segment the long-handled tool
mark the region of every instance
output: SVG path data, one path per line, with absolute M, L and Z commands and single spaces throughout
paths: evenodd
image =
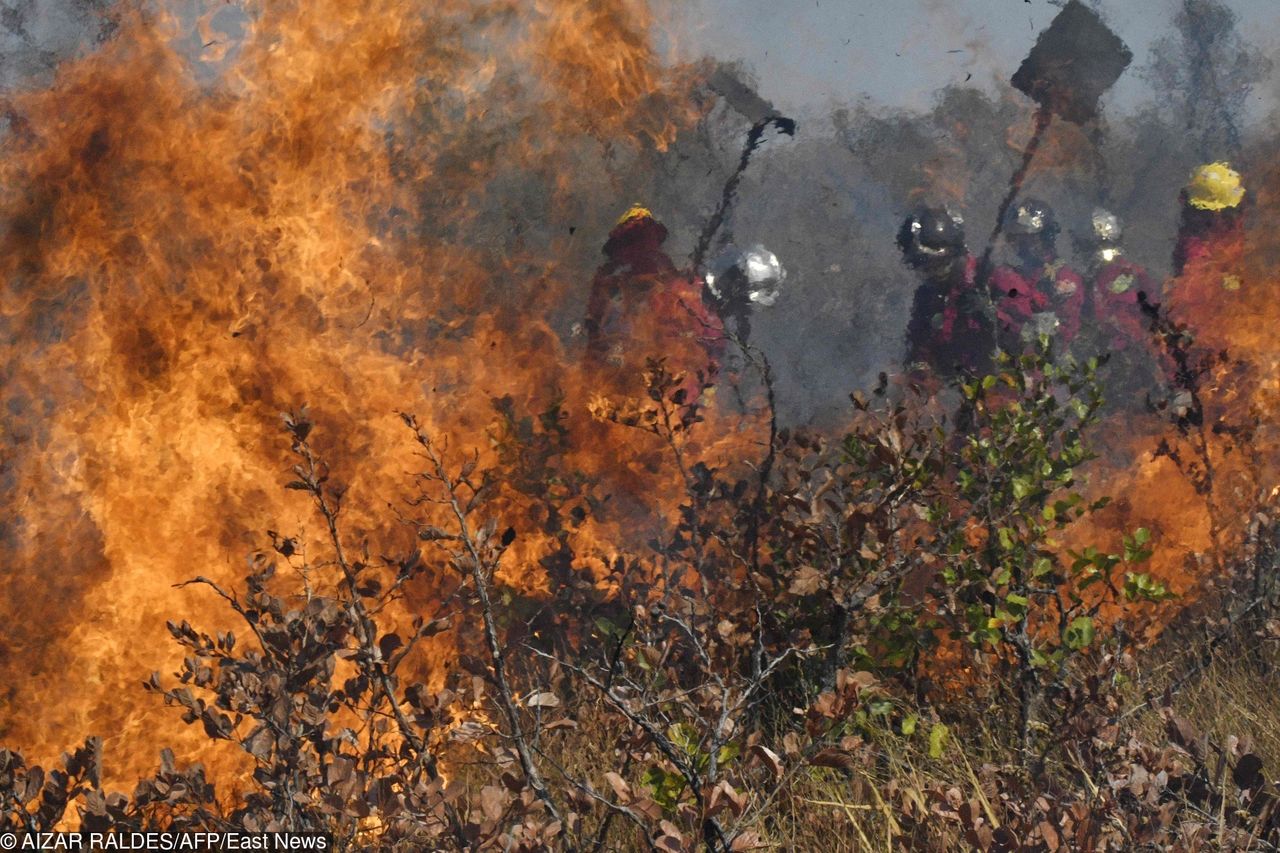
M 1039 38 L 1029 54 L 1011 80 L 1012 85 L 1037 102 L 1032 134 L 1024 150 L 1021 163 L 1011 178 L 1009 188 L 998 209 L 995 224 L 978 266 L 976 285 L 989 301 L 992 297 L 988 287 L 996 244 L 1004 229 L 1009 210 L 1019 194 L 1032 162 L 1055 115 L 1077 124 L 1085 124 L 1097 119 L 1100 96 L 1111 87 L 1132 60 L 1132 53 L 1120 38 L 1108 28 L 1098 15 L 1078 0 L 1070 0 Z
M 764 133 L 771 125 L 788 136 L 795 136 L 796 122 L 777 111 L 774 106 L 745 84 L 728 68 L 720 66 L 708 81 L 709 87 L 723 98 L 734 110 L 752 122 L 737 167 L 726 182 L 716 209 L 704 226 L 691 258 L 692 268 L 697 271 L 703 268 L 713 240 L 722 227 L 736 196 L 737 188 L 754 152 L 762 142 Z

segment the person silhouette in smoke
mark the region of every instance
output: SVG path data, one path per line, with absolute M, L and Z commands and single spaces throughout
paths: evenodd
M 787 274 L 775 254 L 759 244 L 744 250 L 730 242 L 713 260 L 705 276 L 704 301 L 719 314 L 726 331 L 732 330 L 733 337 L 743 345 L 749 340 L 752 326 L 752 317 L 757 307 L 774 305 Z
M 649 358 L 666 358 L 668 371 L 685 373 L 686 401 L 694 400 L 703 387 L 714 382 L 725 341 L 720 318 L 704 304 L 702 283 L 678 269 L 662 247 L 668 235 L 667 228 L 639 203 L 625 212 L 610 232 L 603 249 L 606 259 L 593 278 L 585 322 L 587 365 L 619 390 L 640 391 L 639 379 Z
M 1042 335 L 1049 335 L 1055 340 L 1057 352 L 1064 352 L 1074 339 L 1079 329 L 1084 298 L 1083 279 L 1059 257 L 1056 245 L 1059 226 L 1051 208 L 1040 200 L 1028 198 L 1012 209 L 1005 227 L 1006 240 L 1015 255 L 1014 261 L 996 269 L 991 278 L 992 297 L 996 305 L 998 321 L 998 339 L 1001 349 L 1013 354 L 1022 353 Z
M 1245 242 L 1243 207 L 1245 192 L 1240 175 L 1223 161 L 1201 165 L 1193 171 L 1190 182 L 1181 192 L 1181 220 L 1173 257 L 1174 276 L 1166 285 L 1164 300 L 1169 316 L 1176 322 L 1188 325 L 1198 333 L 1209 332 L 1206 321 L 1222 310 L 1223 304 L 1241 290 Z
M 931 373 L 941 379 L 950 379 L 964 372 L 983 372 L 990 367 L 993 325 L 987 303 L 975 287 L 976 262 L 966 247 L 962 217 L 945 208 L 921 206 L 905 219 L 897 235 L 897 242 L 906 265 L 920 275 L 921 281 L 915 292 L 906 334 L 908 372 L 920 379 Z
M 1081 329 L 1074 348 L 1076 355 L 1082 358 L 1105 355 L 1110 357 L 1103 371 L 1103 383 L 1110 390 L 1129 392 L 1148 390 L 1154 385 L 1156 375 L 1149 318 L 1144 315 L 1141 303 L 1156 298 L 1156 287 L 1147 270 L 1127 257 L 1122 246 L 1123 227 L 1119 217 L 1099 207 L 1092 213 L 1090 235 L 1085 245 L 1089 253 L 1089 280 L 1085 291 Z M 1107 395 L 1112 400 L 1139 400 L 1142 396 L 1127 393 Z

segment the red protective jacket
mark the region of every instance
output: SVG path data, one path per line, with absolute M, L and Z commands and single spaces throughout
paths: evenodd
M 1001 266 L 991 274 L 990 289 L 996 310 L 999 345 L 1005 352 L 1020 353 L 1026 348 L 1027 341 L 1023 333 L 1030 333 L 1028 326 L 1034 316 L 1048 311 L 1048 301 L 1037 285 L 1038 271 L 1028 275 L 1011 266 Z
M 1095 273 L 1089 296 L 1092 302 L 1091 316 L 1085 319 L 1101 332 L 1100 339 L 1108 351 L 1115 352 L 1146 347 L 1150 339 L 1149 329 L 1150 321 L 1143 315 L 1138 296 L 1143 292 L 1154 303 L 1157 298 L 1154 282 L 1144 268 L 1122 257 L 1118 257 L 1101 265 Z
M 647 217 L 623 223 L 615 228 L 604 248 L 609 260 L 599 268 L 592 284 L 585 323 L 588 362 L 594 367 L 603 368 L 633 389 L 649 358 L 666 358 L 669 371 L 687 373 L 686 387 L 692 392 L 698 391 L 697 372 L 715 378 L 725 345 L 724 330 L 719 318 L 702 300 L 702 282 L 679 270 L 661 247 L 667 235 L 666 227 Z
M 1176 321 L 1187 324 L 1194 331 L 1210 325 L 1213 318 L 1224 310 L 1241 287 L 1245 249 L 1244 221 L 1239 208 L 1215 212 L 1197 210 L 1187 207 L 1184 212 L 1174 254 L 1174 277 L 1166 284 L 1165 301 L 1170 316 Z
M 1053 334 L 1063 347 L 1069 346 L 1079 332 L 1085 295 L 1084 283 L 1080 275 L 1060 261 L 1053 261 L 1028 270 L 1005 265 L 993 272 L 991 285 L 1000 324 L 1002 348 L 1012 352 L 1021 352 L 1040 330 L 1028 326 L 1036 315 L 1052 314 L 1057 324 Z
M 1083 310 L 1086 293 L 1085 283 L 1081 275 L 1061 262 L 1056 262 L 1045 266 L 1040 282 L 1052 310 L 1057 316 L 1059 323 L 1058 336 L 1065 346 L 1069 346 L 1078 334 L 1083 316 Z

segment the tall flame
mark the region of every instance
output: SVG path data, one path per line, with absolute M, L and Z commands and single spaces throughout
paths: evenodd
M 635 166 L 668 146 L 699 117 L 691 70 L 664 68 L 651 44 L 652 16 L 640 0 L 281 0 L 242 5 L 232 27 L 223 3 L 212 3 L 193 20 L 201 51 L 192 51 L 189 19 L 135 9 L 93 54 L 61 65 L 51 86 L 13 94 L 6 103 L 8 152 L 1 165 L 0 401 L 6 414 L 0 485 L 9 513 L 0 526 L 0 739 L 44 761 L 88 733 L 107 734 L 107 765 L 124 781 L 154 764 L 156 744 L 182 742 L 182 723 L 135 687 L 150 671 L 173 663 L 165 618 L 224 619 L 207 595 L 172 586 L 196 575 L 233 579 L 264 528 L 316 532 L 304 495 L 285 491 L 278 413 L 307 402 L 319 423 L 317 434 L 351 493 L 347 521 L 353 537 L 404 538 L 379 511 L 414 465 L 397 409 L 414 408 L 427 429 L 483 451 L 494 398 L 508 396 L 532 412 L 563 394 L 583 438 L 573 462 L 591 474 L 610 473 L 642 493 L 652 447 L 601 453 L 587 414 L 592 388 L 574 369 L 551 319 L 584 290 L 584 267 L 621 207 L 636 198 Z M 1156 573 L 1190 590 L 1201 567 L 1186 558 L 1213 545 L 1204 503 L 1170 459 L 1150 452 L 1170 428 L 1155 418 L 1126 424 L 1095 474 L 1095 488 L 1119 498 L 1081 539 L 1111 540 L 1119 528 L 1146 524 L 1157 533 Z M 1274 271 L 1257 260 L 1231 304 L 1203 319 L 1209 339 L 1230 340 L 1249 365 L 1249 382 L 1232 395 L 1211 393 L 1212 404 L 1237 415 L 1276 415 Z M 1209 436 L 1222 476 L 1219 513 L 1226 518 L 1276 481 L 1273 452 L 1264 466 Z M 1280 175 L 1266 175 L 1257 191 L 1257 219 L 1275 208 Z M 537 541 L 518 544 L 513 568 L 535 563 Z M 1238 520 L 1217 533 L 1223 544 L 1243 535 Z M 1068 139 L 1050 162 L 1076 165 Z M 1270 247 L 1254 247 L 1251 258 L 1275 260 Z M 573 233 L 582 223 L 597 223 L 588 240 Z M 604 543 L 620 529 L 587 532 Z M 726 428 L 724 444 L 747 441 Z
M 196 575 L 233 579 L 265 526 L 304 531 L 313 523 L 301 496 L 278 489 L 283 469 L 278 414 L 305 402 L 313 408 L 341 479 L 357 494 L 348 523 L 357 534 L 386 526 L 376 515 L 412 465 L 397 409 L 418 407 L 427 428 L 475 445 L 492 416 L 489 399 L 507 394 L 532 408 L 576 387 L 546 320 L 547 307 L 582 279 L 551 259 L 567 255 L 567 232 L 522 240 L 522 232 L 564 220 L 610 221 L 613 199 L 568 199 L 561 176 L 587 167 L 608 176 L 611 157 L 661 148 L 694 117 L 682 82 L 653 57 L 647 9 L 631 1 L 540 0 L 531 19 L 513 3 L 458 0 L 315 0 L 244 5 L 242 34 L 218 22 L 224 4 L 211 4 L 197 22 L 205 52 L 188 56 L 189 27 L 177 17 L 139 9 L 125 14 L 114 36 L 89 57 L 63 64 L 48 89 L 16 93 L 8 102 L 9 150 L 0 170 L 3 240 L 3 402 L 8 414 L 2 484 L 11 514 L 0 529 L 6 566 L 0 606 L 0 737 L 44 760 L 90 732 L 107 734 L 108 764 L 124 778 L 154 764 L 157 741 L 178 741 L 180 724 L 135 688 L 146 673 L 171 661 L 165 618 L 212 612 L 208 597 L 171 587 Z

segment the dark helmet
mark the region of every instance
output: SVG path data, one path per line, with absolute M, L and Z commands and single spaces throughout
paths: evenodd
M 1010 211 L 1006 224 L 1006 233 L 1012 236 L 1037 236 L 1050 240 L 1055 238 L 1060 229 L 1052 208 L 1043 201 L 1027 197 Z
M 962 255 L 966 249 L 962 218 L 945 207 L 920 207 L 904 221 L 898 233 L 897 242 L 908 264 L 915 266 L 921 266 L 931 261 L 950 260 Z

